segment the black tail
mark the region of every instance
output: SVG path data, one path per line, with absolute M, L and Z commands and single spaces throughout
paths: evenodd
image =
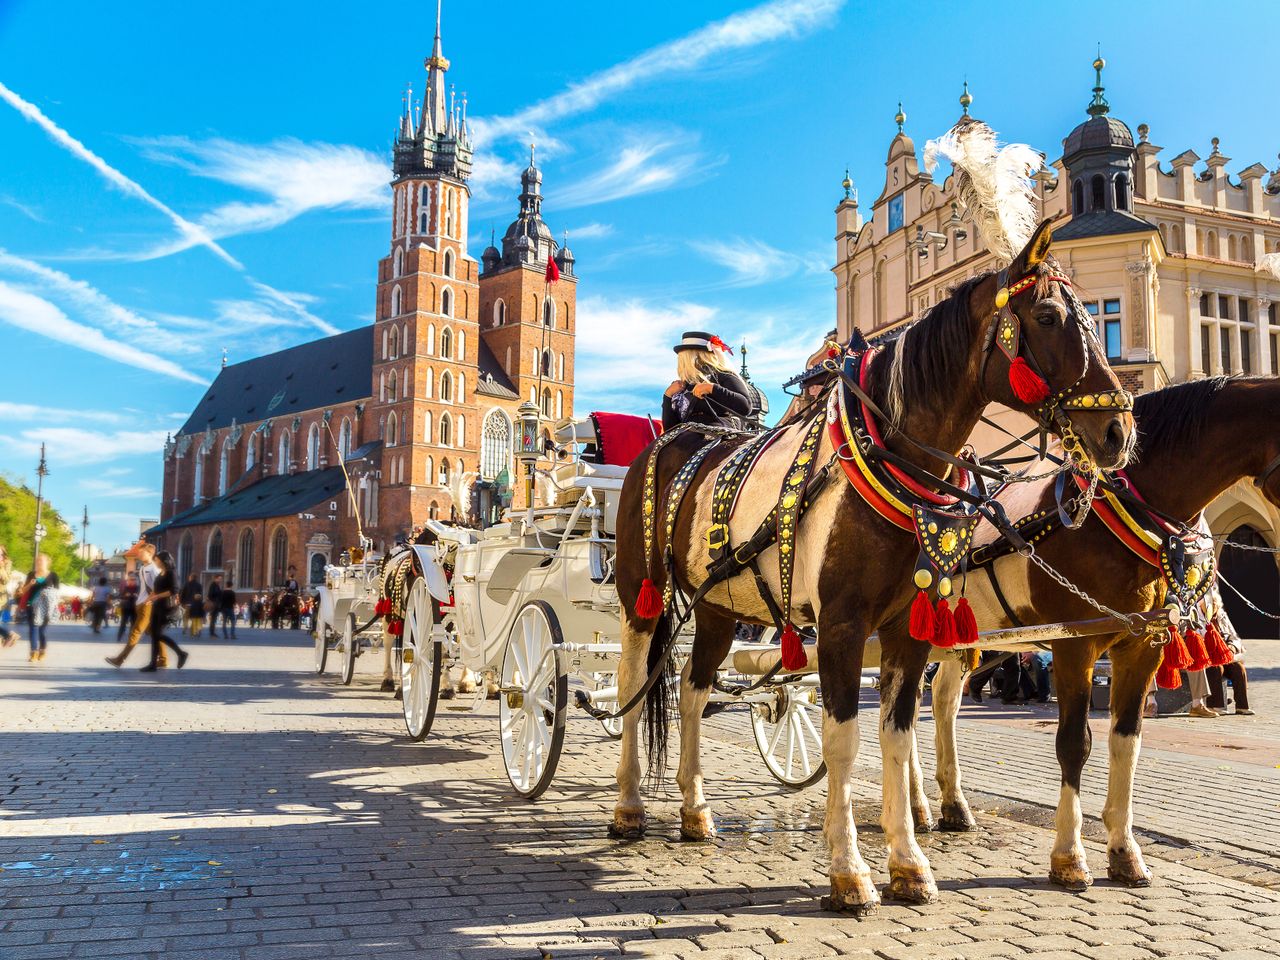
M 650 643 L 647 660 L 648 676 L 665 656 L 666 662 L 661 664 L 661 674 L 648 692 L 645 705 L 646 745 L 648 760 L 648 777 L 658 783 L 664 778 L 670 718 L 675 705 L 670 677 L 674 662 L 667 649 L 670 637 L 671 623 L 669 612 L 665 611 L 658 619 Z

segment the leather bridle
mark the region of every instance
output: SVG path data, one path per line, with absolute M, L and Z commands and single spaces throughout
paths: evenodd
M 997 274 L 996 312 L 985 339 L 980 383 L 986 383 L 986 371 L 992 354 L 998 350 L 1006 359 L 1011 368 L 1020 357 L 1049 390 L 1049 396 L 1035 408 L 1033 415 L 1042 433 L 1055 432 L 1060 436 L 1064 450 L 1077 467 L 1090 473 L 1096 473 L 1097 469 L 1074 430 L 1071 422 L 1070 410 L 1132 412 L 1134 399 L 1132 394 L 1124 390 L 1076 393 L 1076 389 L 1088 375 L 1090 368 L 1090 336 L 1099 348 L 1095 328 L 1086 310 L 1074 291 L 1071 281 L 1056 270 L 1048 274 L 1047 279 L 1061 285 L 1070 317 L 1075 323 L 1081 339 L 1083 366 L 1079 375 L 1067 385 L 1055 391 L 1049 382 L 1029 343 L 1022 336 L 1022 320 L 1014 313 L 1010 305 L 1013 298 L 1035 286 L 1041 277 L 1034 271 L 1009 284 L 1007 266 Z

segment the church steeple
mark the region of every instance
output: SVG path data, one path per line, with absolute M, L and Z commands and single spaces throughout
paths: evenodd
M 397 180 L 439 174 L 465 181 L 470 177 L 473 155 L 472 146 L 465 118 L 466 98 L 463 94 L 461 114 L 446 87 L 445 75 L 451 65 L 442 52 L 441 25 L 441 0 L 437 0 L 436 25 L 431 55 L 423 61 L 427 72 L 426 92 L 415 127 L 411 102 L 408 113 L 402 115 L 399 136 L 395 145 L 393 169 Z
M 435 32 L 432 53 L 423 63 L 428 73 L 426 98 L 420 123 L 419 134 L 433 135 L 444 133 L 447 127 L 447 112 L 445 98 L 445 83 L 444 76 L 450 65 L 448 60 L 443 56 L 441 34 L 441 14 L 442 0 L 437 0 L 437 11 Z

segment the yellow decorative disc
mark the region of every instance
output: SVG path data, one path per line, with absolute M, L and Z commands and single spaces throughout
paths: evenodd
M 958 545 L 958 536 L 953 530 L 947 530 L 942 535 L 938 544 L 944 552 L 949 554 L 954 552 Z
M 647 514 L 652 514 L 654 510 L 654 505 L 652 501 L 646 501 L 644 505 L 644 512 Z
M 1009 292 L 1006 287 L 1002 287 L 998 291 L 995 297 L 995 304 L 998 309 L 1004 308 L 1007 304 L 1009 299 Z
M 928 589 L 932 585 L 933 579 L 933 574 L 928 568 L 917 570 L 914 575 L 914 582 L 917 587 L 922 590 Z
M 927 527 L 928 532 L 931 534 L 936 534 L 938 530 L 938 525 L 934 522 L 930 522 Z
M 941 597 L 947 597 L 951 595 L 952 591 L 952 582 L 950 578 L 946 577 L 941 577 L 938 582 L 938 592 Z
M 1198 565 L 1193 565 L 1186 570 L 1186 582 L 1189 587 L 1194 588 L 1201 582 L 1203 575 L 1202 568 Z
M 1081 396 L 1081 406 L 1085 408 L 1094 406 L 1095 398 L 1092 394 Z
M 809 452 L 805 452 L 800 455 L 797 460 L 797 464 L 801 466 L 807 465 L 812 458 L 812 454 Z
M 785 543 L 780 544 L 780 553 L 787 554 L 791 552 L 791 544 L 783 542 Z
M 1104 407 L 1108 407 L 1112 404 L 1113 400 L 1112 396 L 1109 394 L 1101 394 L 1098 399 L 1099 404 Z
M 798 498 L 796 493 L 788 493 L 783 500 L 783 505 L 784 509 L 789 510 L 794 507 Z

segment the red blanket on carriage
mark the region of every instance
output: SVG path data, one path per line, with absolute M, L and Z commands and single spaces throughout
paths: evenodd
M 597 444 L 597 460 L 601 463 L 628 467 L 641 452 L 663 432 L 662 423 L 650 417 L 602 412 L 593 412 L 590 416 L 595 429 Z

